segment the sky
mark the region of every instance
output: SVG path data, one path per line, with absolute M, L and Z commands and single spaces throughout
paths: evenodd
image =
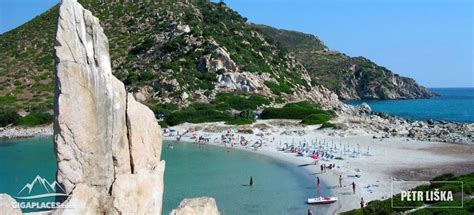
M 253 23 L 264 24 L 280 28 L 299 31 L 316 35 L 332 50 L 337 50 L 352 56 L 364 56 L 396 73 L 413 78 L 423 85 L 429 87 L 474 87 L 474 59 L 473 29 L 474 19 L 473 15 L 474 5 L 474 0 L 224 0 L 229 6 Z M 0 0 L 0 34 L 16 27 L 40 14 L 58 2 L 58 0 Z

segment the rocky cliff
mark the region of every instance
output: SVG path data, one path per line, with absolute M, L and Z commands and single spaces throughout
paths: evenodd
M 436 95 L 424 87 L 417 84 L 415 80 L 395 74 L 386 68 L 378 65 L 366 58 L 362 57 L 351 57 L 339 52 L 329 50 L 320 39 L 313 35 L 292 31 L 277 29 L 268 26 L 260 25 L 255 25 L 259 30 L 267 36 L 271 37 L 295 55 L 297 60 L 304 65 L 311 77 L 313 84 L 325 86 L 334 92 L 342 99 L 399 99 L 428 98 Z
M 56 74 L 54 140 L 58 166 L 57 179 L 69 196 L 65 201 L 66 209 L 59 209 L 54 213 L 61 214 L 77 213 L 84 214 L 131 214 L 160 213 L 162 206 L 164 161 L 160 161 L 161 145 L 160 128 L 155 119 L 152 111 L 145 106 L 135 101 L 134 97 L 126 92 L 124 85 L 112 75 L 109 53 L 109 44 L 98 19 L 74 0 L 63 0 L 59 12 L 58 24 L 55 43 Z

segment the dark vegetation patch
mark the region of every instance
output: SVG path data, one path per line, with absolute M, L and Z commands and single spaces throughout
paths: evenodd
M 219 93 L 211 103 L 196 103 L 184 108 L 180 108 L 176 105 L 172 104 L 161 104 L 152 106 L 152 110 L 156 113 L 163 113 L 165 117 L 164 121 L 159 124 L 165 127 L 177 125 L 186 122 L 193 123 L 214 122 L 223 121 L 229 124 L 233 124 L 238 125 L 255 123 L 255 112 L 258 107 L 270 104 L 270 101 L 266 98 L 262 96 L 254 94 L 244 94 L 238 95 L 231 93 Z M 230 110 L 240 111 L 239 115 L 231 115 Z
M 35 127 L 33 126 L 48 124 L 53 122 L 53 117 L 51 114 L 44 112 L 33 112 L 21 118 L 20 118 L 18 122 L 18 125 L 26 126 L 31 127 Z
M 0 127 L 3 127 L 9 125 L 18 125 L 32 127 L 34 126 L 48 124 L 53 122 L 53 116 L 47 112 L 33 111 L 27 115 L 23 117 L 22 117 L 14 110 L 10 109 L 0 110 Z
M 304 101 L 296 103 L 291 103 L 287 104 L 281 108 L 268 108 L 263 111 L 261 115 L 261 119 L 289 119 L 302 120 L 302 123 L 310 125 L 319 124 L 323 124 L 327 122 L 331 119 L 336 116 L 335 112 L 331 111 L 324 110 L 318 105 L 308 101 Z

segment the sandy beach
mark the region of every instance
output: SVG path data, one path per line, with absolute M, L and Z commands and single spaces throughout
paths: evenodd
M 176 131 L 173 135 L 163 133 L 165 140 L 176 140 L 176 132 L 182 135 L 181 141 L 188 142 L 194 142 L 201 136 L 209 139 L 208 144 L 228 147 L 250 151 L 288 162 L 298 168 L 303 168 L 310 174 L 320 178 L 322 182 L 339 200 L 331 206 L 330 210 L 332 214 L 359 208 L 361 196 L 367 202 L 378 199 L 388 198 L 392 195 L 391 186 L 392 181 L 403 180 L 427 180 L 444 173 L 465 173 L 474 171 L 474 145 L 466 145 L 416 141 L 405 138 L 394 138 L 374 139 L 373 135 L 362 130 L 353 130 L 342 135 L 331 129 L 318 129 L 320 126 L 301 126 L 297 121 L 285 120 L 259 120 L 252 125 L 238 126 L 232 126 L 221 123 L 183 124 L 173 127 Z M 332 148 L 334 157 L 342 157 L 344 160 L 332 159 L 318 159 L 318 163 L 314 165 L 315 160 L 307 156 L 298 156 L 294 153 L 281 151 L 281 147 L 286 144 L 296 146 L 319 146 L 328 150 Z M 233 140 L 225 145 L 220 137 L 228 133 L 234 135 Z M 323 174 L 320 169 L 321 165 L 335 164 L 337 168 L 329 169 Z M 249 142 L 246 146 L 242 146 L 239 141 L 242 136 Z M 351 183 L 356 183 L 356 193 L 353 195 Z M 339 185 L 339 176 L 342 176 L 342 189 Z M 262 143 L 260 147 L 254 147 L 259 145 L 260 139 Z

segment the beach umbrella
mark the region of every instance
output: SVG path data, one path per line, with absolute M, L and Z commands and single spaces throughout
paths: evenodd
M 310 156 L 311 158 L 315 159 L 319 159 L 319 156 L 318 155 L 314 155 L 314 154 Z

